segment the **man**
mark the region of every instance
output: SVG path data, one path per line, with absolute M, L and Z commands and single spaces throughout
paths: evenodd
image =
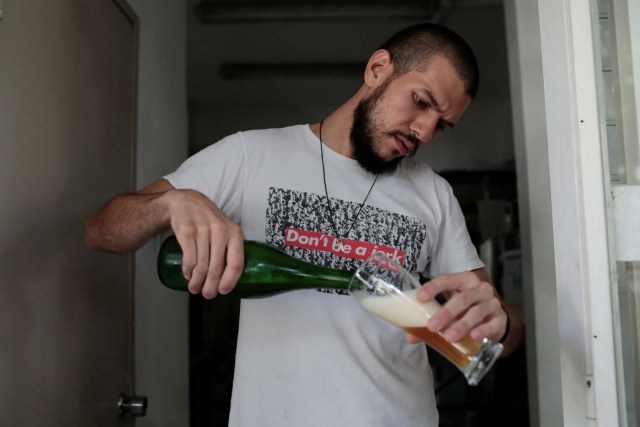
M 468 236 L 461 210 L 448 184 L 424 164 L 410 157 L 417 150 L 457 123 L 478 89 L 477 63 L 471 49 L 458 35 L 439 25 L 423 24 L 400 31 L 369 57 L 361 89 L 318 124 L 238 133 L 225 138 L 187 160 L 178 170 L 137 193 L 117 196 L 87 221 L 85 235 L 88 247 L 117 252 L 136 250 L 156 233 L 171 227 L 184 251 L 183 270 L 191 292 L 209 298 L 231 292 L 243 268 L 243 239 L 262 240 L 299 258 L 335 268 L 352 269 L 371 252 L 383 251 L 411 270 L 435 278 L 421 288 L 419 299 L 426 301 L 443 292 L 449 301 L 429 322 L 427 326 L 454 341 L 469 333 L 473 339 L 487 338 L 505 343 L 505 355 L 519 345 L 522 327 L 519 318 L 503 307 Z M 365 312 L 354 299 L 333 292 L 296 291 L 264 299 L 242 301 L 230 424 L 249 426 L 349 425 L 354 426 L 438 426 L 432 378 L 424 346 L 415 338 Z

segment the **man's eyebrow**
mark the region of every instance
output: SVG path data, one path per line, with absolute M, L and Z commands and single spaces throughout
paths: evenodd
M 437 108 L 439 108 L 439 105 L 436 99 L 431 91 L 427 89 L 425 89 L 425 91 L 430 100 L 431 104 Z
M 432 105 L 435 107 L 436 111 L 441 112 L 440 109 L 439 105 L 435 97 L 431 91 L 427 89 L 424 89 Z M 444 119 L 441 119 L 441 123 L 442 122 L 446 124 L 448 128 L 453 128 L 455 125 L 455 123 L 449 121 Z

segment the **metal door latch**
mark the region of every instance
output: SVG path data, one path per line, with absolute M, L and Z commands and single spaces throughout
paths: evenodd
M 128 414 L 132 416 L 145 416 L 147 407 L 147 400 L 148 400 L 146 396 L 129 396 L 123 393 L 119 397 L 117 404 L 118 412 L 119 416 L 124 416 Z

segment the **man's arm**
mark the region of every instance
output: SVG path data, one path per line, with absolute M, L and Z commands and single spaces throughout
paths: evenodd
M 243 243 L 244 237 L 239 226 L 231 221 L 220 209 L 201 193 L 193 190 L 177 190 L 167 181 L 162 179 L 135 193 L 119 195 L 110 200 L 106 205 L 88 219 L 85 224 L 85 242 L 88 248 L 113 252 L 127 252 L 136 250 L 147 242 L 151 237 L 160 232 L 172 228 L 183 251 L 183 273 L 189 281 L 189 290 L 193 293 L 201 293 L 206 298 L 213 298 L 218 292 L 224 294 L 230 292 L 241 275 L 244 263 Z
M 513 352 L 520 344 L 523 336 L 523 323 L 516 313 L 504 305 L 484 268 L 480 268 L 468 272 L 439 276 L 426 283 L 418 293 L 418 300 L 424 302 L 432 299 L 441 292 L 448 296 L 448 300 L 438 312 L 430 318 L 427 327 L 435 332 L 439 331 L 443 332 L 446 339 L 451 342 L 459 339 L 468 334 L 475 340 L 479 340 L 485 337 L 497 342 L 504 338 L 502 356 L 506 356 Z M 509 327 L 507 332 L 507 318 L 509 323 Z
M 509 323 L 509 327 L 503 341 L 504 348 L 502 354 L 503 357 L 507 356 L 516 350 L 521 345 L 524 335 L 524 325 L 521 318 L 509 307 L 503 304 L 503 307 L 508 315 Z
M 115 196 L 105 206 L 95 213 L 85 222 L 84 233 L 85 243 L 90 249 L 121 253 L 135 251 L 143 245 L 156 234 L 169 228 L 170 224 L 166 192 L 176 189 L 167 181 L 163 179 L 135 193 L 129 193 Z

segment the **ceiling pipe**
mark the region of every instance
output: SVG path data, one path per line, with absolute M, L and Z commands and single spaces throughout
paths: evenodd
M 369 1 L 361 0 L 320 2 L 316 1 L 288 1 L 284 0 L 268 1 L 259 1 L 255 0 L 239 1 L 210 0 L 201 2 L 196 6 L 195 13 L 199 20 L 205 24 L 220 23 L 237 23 L 287 21 L 358 20 L 363 19 L 404 19 L 433 21 L 437 16 L 440 9 L 441 0 L 425 0 Z
M 320 63 L 273 63 L 269 64 L 263 63 L 226 63 L 221 66 L 219 70 L 220 75 L 224 80 L 247 79 L 272 79 L 276 78 L 287 79 L 292 79 L 345 78 L 350 79 L 357 78 L 362 79 L 366 63 L 338 63 L 322 62 Z

